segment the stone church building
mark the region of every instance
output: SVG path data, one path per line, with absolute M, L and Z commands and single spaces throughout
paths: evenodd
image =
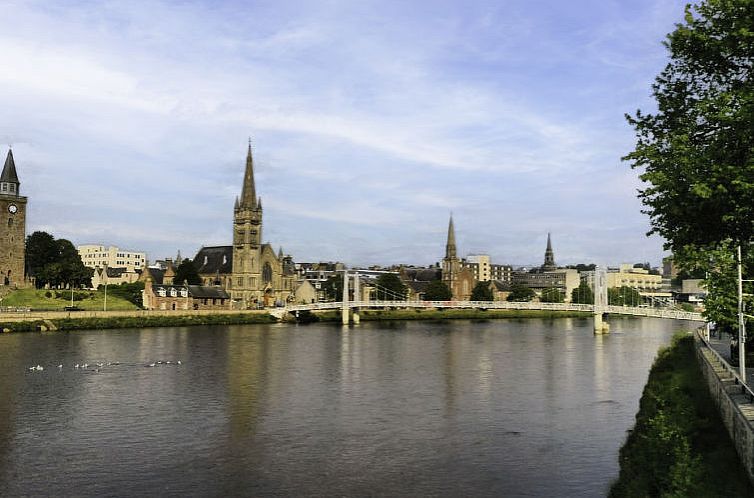
M 473 273 L 470 269 L 462 266 L 457 254 L 454 225 L 452 215 L 449 221 L 448 233 L 446 245 L 446 255 L 442 262 L 442 280 L 452 292 L 453 299 L 465 301 L 470 299 L 473 288 L 476 283 Z
M 24 286 L 25 238 L 25 230 L 27 198 L 20 195 L 20 184 L 17 174 L 12 151 L 9 149 L 0 178 L 0 212 L 4 215 L 0 224 L 0 276 L 0 285 L 19 287 Z
M 218 285 L 229 292 L 234 307 L 243 309 L 280 304 L 293 300 L 296 282 L 294 263 L 292 257 L 283 255 L 282 249 L 276 254 L 270 243 L 263 243 L 263 211 L 261 198 L 256 195 L 252 150 L 249 144 L 246 161 L 245 173 L 240 197 L 236 198 L 233 214 L 233 246 L 204 247 L 199 250 L 193 261 L 205 285 Z

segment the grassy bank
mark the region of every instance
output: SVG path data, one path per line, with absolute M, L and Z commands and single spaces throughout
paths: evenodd
M 270 315 L 264 314 L 250 314 L 189 315 L 163 316 L 108 317 L 98 318 L 75 318 L 53 319 L 49 320 L 59 331 L 94 329 L 132 328 L 183 326 L 198 325 L 222 325 L 247 324 L 276 323 L 276 319 Z M 22 332 L 40 330 L 40 326 L 47 326 L 43 320 L 0 323 L 0 330 L 5 330 L 9 332 Z
M 693 338 L 685 334 L 674 338 L 671 346 L 660 351 L 651 370 L 641 399 L 634 429 L 620 451 L 620 475 L 610 491 L 610 498 L 655 496 L 680 497 L 685 496 L 724 497 L 754 496 L 754 492 L 708 391 L 694 352 Z
M 553 318 L 576 317 L 590 317 L 591 313 L 577 312 L 545 311 L 537 310 L 490 310 L 468 309 L 396 309 L 392 310 L 361 310 L 360 315 L 361 321 L 402 320 L 431 320 L 454 319 L 487 319 L 510 318 Z M 341 312 L 337 310 L 316 313 L 321 321 L 341 321 Z
M 62 310 L 67 306 L 71 305 L 71 290 L 18 289 L 12 292 L 3 298 L 1 306 L 20 307 L 26 307 L 36 310 Z M 73 305 L 83 310 L 92 311 L 104 310 L 104 291 L 82 290 L 74 290 L 73 295 Z M 133 310 L 138 309 L 134 304 L 110 292 L 107 296 L 107 309 L 111 311 Z

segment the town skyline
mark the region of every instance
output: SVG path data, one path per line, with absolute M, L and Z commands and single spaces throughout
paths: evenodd
M 635 195 L 637 174 L 619 159 L 633 146 L 633 134 L 621 114 L 648 107 L 650 83 L 667 58 L 659 40 L 681 19 L 681 2 L 640 2 L 630 8 L 609 4 L 593 10 L 587 3 L 564 6 L 509 4 L 504 11 L 491 4 L 476 4 L 465 10 L 449 3 L 401 8 L 395 4 L 351 6 L 334 4 L 317 10 L 286 2 L 277 10 L 262 4 L 223 3 L 216 10 L 200 2 L 179 8 L 166 1 L 133 6 L 107 6 L 92 14 L 84 3 L 59 9 L 32 3 L 0 7 L 14 22 L 0 37 L 0 43 L 15 70 L 0 76 L 8 90 L 0 100 L 9 117 L 0 127 L 0 139 L 13 145 L 24 195 L 30 196 L 27 233 L 42 229 L 78 244 L 103 243 L 146 252 L 153 261 L 177 252 L 192 257 L 201 246 L 230 244 L 233 199 L 238 194 L 247 136 L 253 137 L 258 187 L 265 209 L 265 239 L 280 245 L 298 261 L 339 260 L 353 266 L 404 263 L 426 265 L 440 261 L 449 213 L 456 221 L 459 255 L 486 253 L 498 264 L 541 265 L 548 231 L 552 233 L 557 264 L 661 262 L 662 240 L 643 236 L 650 226 Z M 345 40 L 355 41 L 352 50 L 341 45 Z M 249 34 L 248 26 L 265 26 Z

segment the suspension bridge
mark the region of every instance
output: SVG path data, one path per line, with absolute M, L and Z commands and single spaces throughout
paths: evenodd
M 594 317 L 594 327 L 595 333 L 607 332 L 607 327 L 602 318 L 608 314 L 660 318 L 700 322 L 705 321 L 700 313 L 668 308 L 662 308 L 643 306 L 617 306 L 608 304 L 605 270 L 596 272 L 593 284 L 594 294 L 594 304 L 531 302 L 499 301 L 431 301 L 409 300 L 387 289 L 380 289 L 377 295 L 382 295 L 384 299 L 360 299 L 359 273 L 344 273 L 344 281 L 341 301 L 291 305 L 276 309 L 271 313 L 279 318 L 288 313 L 295 314 L 304 311 L 341 310 L 343 323 L 359 323 L 359 311 L 364 309 L 454 309 L 503 310 L 529 310 L 579 312 L 591 313 Z M 353 290 L 353 295 L 349 290 L 350 286 Z

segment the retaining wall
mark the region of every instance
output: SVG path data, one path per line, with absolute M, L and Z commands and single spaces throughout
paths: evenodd
M 695 336 L 696 355 L 710 393 L 719 410 L 723 422 L 733 442 L 738 454 L 751 482 L 754 483 L 754 400 L 749 390 L 741 385 L 734 370 L 705 342 L 698 331 Z

